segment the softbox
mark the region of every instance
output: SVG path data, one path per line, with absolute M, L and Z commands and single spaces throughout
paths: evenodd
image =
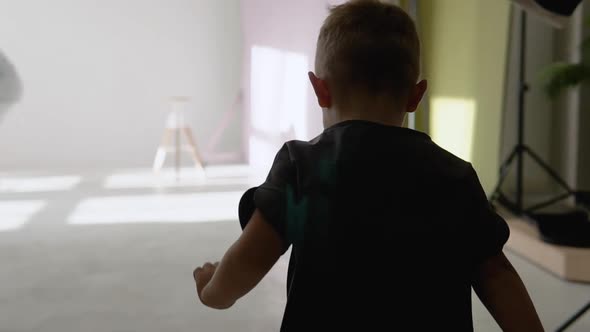
M 573 14 L 575 10 L 583 0 L 512 0 L 516 3 L 528 11 L 542 17 L 545 20 L 557 27 L 562 27 L 569 17 Z

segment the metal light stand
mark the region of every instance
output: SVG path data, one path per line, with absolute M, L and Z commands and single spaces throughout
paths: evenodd
M 507 160 L 501 165 L 499 181 L 491 197 L 491 203 L 498 201 L 505 206 L 518 215 L 529 214 L 536 211 L 571 197 L 575 197 L 578 202 L 588 204 L 588 193 L 576 191 L 571 188 L 566 181 L 562 179 L 558 173 L 553 169 L 536 153 L 531 148 L 525 144 L 525 110 L 526 94 L 529 88 L 526 81 L 526 77 L 527 19 L 527 13 L 523 10 L 521 11 L 520 34 L 520 49 L 519 62 L 520 66 L 519 77 L 520 86 L 519 91 L 518 119 L 517 126 L 517 143 Z M 547 200 L 525 208 L 524 203 L 524 159 L 525 155 L 530 156 L 534 162 L 554 180 L 565 192 Z M 516 163 L 517 172 L 516 177 L 516 193 L 514 201 L 510 200 L 502 191 L 501 188 L 507 177 L 510 168 L 515 161 Z
M 507 160 L 501 165 L 499 181 L 490 200 L 493 203 L 497 201 L 518 215 L 526 215 L 574 196 L 578 202 L 588 205 L 588 193 L 573 190 L 559 175 L 556 171 L 551 168 L 542 158 L 524 143 L 525 133 L 525 110 L 526 94 L 529 88 L 526 82 L 527 13 L 521 9 L 520 36 L 520 51 L 519 62 L 520 66 L 519 77 L 520 86 L 519 95 L 518 116 L 517 131 L 518 129 L 517 143 Z M 565 192 L 547 200 L 525 208 L 523 200 L 524 198 L 524 159 L 525 155 L 530 156 L 534 162 L 544 170 Z M 516 161 L 517 170 L 516 179 L 516 194 L 515 201 L 511 201 L 501 190 L 502 185 L 506 179 L 511 165 Z M 556 330 L 558 332 L 564 331 L 590 310 L 590 301 Z

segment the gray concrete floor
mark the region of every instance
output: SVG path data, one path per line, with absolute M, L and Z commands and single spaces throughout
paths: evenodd
M 286 259 L 282 259 L 257 289 L 228 311 L 220 312 L 207 309 L 197 302 L 192 277 L 192 268 L 205 261 L 219 259 L 227 247 L 241 232 L 235 218 L 235 193 L 246 189 L 250 182 L 242 170 L 217 173 L 205 183 L 190 176 L 177 183 L 167 178 L 155 181 L 149 173 L 127 172 L 108 176 L 101 174 L 57 178 L 49 175 L 0 176 L 0 331 L 13 332 L 36 331 L 53 332 L 82 331 L 211 331 L 278 331 L 285 299 Z M 531 293 L 546 328 L 549 332 L 590 299 L 590 286 L 565 282 L 532 265 L 522 258 L 510 255 Z M 478 300 L 474 300 L 474 318 L 476 331 L 500 331 Z M 571 331 L 590 331 L 590 313 L 572 327 Z M 186 200 L 195 202 L 195 206 L 184 207 Z

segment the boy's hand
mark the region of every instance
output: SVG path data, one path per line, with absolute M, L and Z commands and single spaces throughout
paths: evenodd
M 203 266 L 198 268 L 194 270 L 193 275 L 196 285 L 197 291 L 199 298 L 203 304 L 207 305 L 207 304 L 203 297 L 203 292 L 204 288 L 208 285 L 214 274 L 219 263 L 218 262 L 214 264 L 207 262 Z
M 255 287 L 270 270 L 284 252 L 283 240 L 271 225 L 264 218 L 260 212 L 256 210 L 239 238 L 227 251 L 220 263 L 213 264 L 208 263 L 196 269 L 193 273 L 199 298 L 204 305 L 214 309 L 226 309 L 232 307 L 237 301 Z

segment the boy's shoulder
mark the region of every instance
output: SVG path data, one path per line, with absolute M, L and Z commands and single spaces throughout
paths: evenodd
M 462 159 L 444 148 L 440 146 L 431 140 L 428 146 L 430 157 L 426 159 L 433 163 L 431 166 L 444 172 L 444 175 L 454 178 L 462 178 L 469 177 L 473 171 L 473 167 L 471 163 Z
M 340 157 L 343 150 L 352 150 L 346 144 L 361 144 L 353 150 L 364 152 L 371 150 L 383 151 L 381 157 L 386 158 L 390 156 L 403 157 L 405 162 L 412 164 L 416 171 L 423 171 L 453 180 L 469 178 L 474 172 L 472 164 L 464 160 L 437 144 L 425 133 L 402 127 L 391 134 L 399 141 L 388 143 L 384 140 L 376 144 L 376 142 L 366 142 L 367 146 L 362 146 L 362 140 L 357 135 L 353 135 L 353 140 L 344 138 L 346 126 L 342 126 L 333 130 L 327 130 L 309 141 L 293 140 L 286 142 L 280 152 L 291 161 L 299 163 L 307 161 L 313 163 L 321 156 L 321 158 L 331 155 L 336 158 Z M 398 154 L 396 149 L 404 150 Z M 372 130 L 377 128 L 368 128 Z

